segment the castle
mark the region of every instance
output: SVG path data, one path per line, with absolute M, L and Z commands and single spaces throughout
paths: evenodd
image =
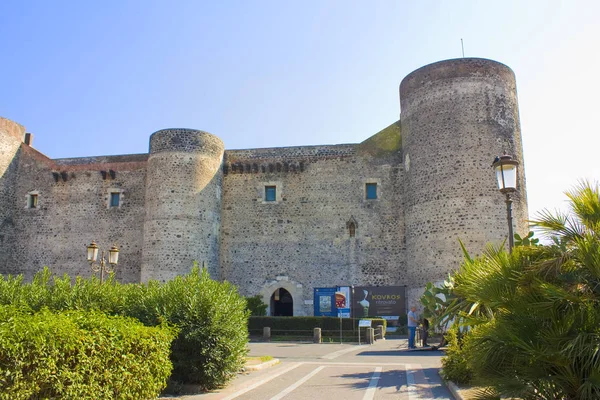
M 462 260 L 459 238 L 473 255 L 479 253 L 488 242 L 500 243 L 508 237 L 504 196 L 499 193 L 491 165 L 496 155 L 506 152 L 523 164 L 515 75 L 506 65 L 486 59 L 462 58 L 429 64 L 409 74 L 400 84 L 401 119 L 359 144 L 326 145 L 238 150 L 225 150 L 223 142 L 211 133 L 190 129 L 165 129 L 151 134 L 149 154 L 51 159 L 34 149 L 24 126 L 0 117 L 0 274 L 23 273 L 28 280 L 45 265 L 60 274 L 88 276 L 92 273 L 85 257 L 86 247 L 93 239 L 106 250 L 115 242 L 121 250 L 115 277 L 122 282 L 137 282 L 152 279 L 167 280 L 190 271 L 194 260 L 205 264 L 213 278 L 232 281 L 243 295 L 260 294 L 273 311 L 274 293 L 286 293 L 292 315 L 312 315 L 313 288 L 341 285 L 406 285 L 409 302 L 415 302 L 427 281 L 442 281 Z M 521 166 L 514 201 L 515 232 L 527 232 L 527 208 L 524 174 Z

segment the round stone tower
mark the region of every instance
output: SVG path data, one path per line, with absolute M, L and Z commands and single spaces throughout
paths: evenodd
M 405 186 L 406 262 L 408 269 L 409 286 L 413 288 L 410 302 L 421 294 L 426 281 L 442 281 L 451 270 L 458 268 L 463 258 L 459 241 L 463 242 L 471 255 L 479 255 L 488 243 L 500 243 L 507 238 L 508 232 L 505 198 L 498 190 L 495 175 L 491 165 L 495 157 L 506 152 L 519 162 L 518 191 L 513 196 L 513 223 L 516 233 L 527 233 L 527 209 L 520 126 L 515 76 L 512 70 L 501 63 L 485 59 L 463 58 L 434 63 L 416 70 L 403 79 L 400 88 L 402 143 L 406 181 Z
M 16 274 L 24 272 L 19 270 L 13 258 L 13 254 L 16 244 L 14 223 L 13 223 L 15 211 L 19 211 L 23 204 L 21 203 L 15 203 L 15 192 L 17 185 L 17 167 L 21 144 L 25 135 L 25 128 L 19 124 L 8 119 L 0 117 L 0 274 Z
M 217 137 L 206 132 L 188 129 L 166 129 L 154 133 L 150 139 L 150 151 L 147 168 L 146 189 L 146 208 L 141 275 L 142 283 L 150 279 L 169 280 L 190 270 L 194 261 L 205 262 L 212 277 L 219 280 L 219 242 L 222 176 L 221 165 L 224 153 L 224 143 Z

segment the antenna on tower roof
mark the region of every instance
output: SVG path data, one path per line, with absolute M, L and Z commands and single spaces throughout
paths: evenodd
M 463 59 L 465 57 L 464 52 L 464 47 L 463 40 L 461 37 L 461 45 L 462 51 L 462 55 Z

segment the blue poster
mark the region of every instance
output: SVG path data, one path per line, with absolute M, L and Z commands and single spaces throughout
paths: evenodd
M 314 288 L 314 316 L 337 316 L 337 310 L 335 305 L 335 301 L 336 288 Z

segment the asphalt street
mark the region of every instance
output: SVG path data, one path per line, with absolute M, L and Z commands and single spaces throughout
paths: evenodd
M 199 395 L 180 397 L 186 400 L 210 400 L 214 399 L 229 400 L 276 400 L 280 399 L 293 400 L 315 399 L 342 400 L 404 399 L 408 400 L 427 399 L 454 399 L 439 377 L 440 360 L 442 353 L 435 351 L 407 351 L 405 339 L 378 341 L 373 345 L 326 344 L 270 343 L 250 343 L 250 356 L 270 355 L 281 360 L 280 364 L 262 370 L 240 375 L 226 388 L 217 392 Z

